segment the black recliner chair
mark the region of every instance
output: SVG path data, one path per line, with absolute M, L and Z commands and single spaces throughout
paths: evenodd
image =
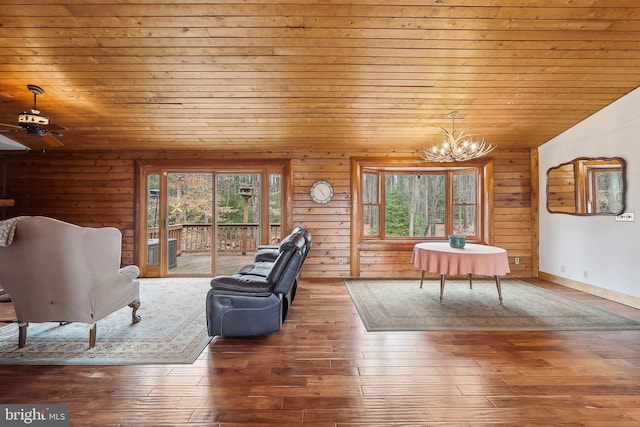
M 301 267 L 310 249 L 312 239 L 305 229 L 297 229 L 285 238 L 276 249 L 268 248 L 258 252 L 254 264 L 242 268 L 239 272 L 229 276 L 217 276 L 212 279 L 206 301 L 207 323 L 209 336 L 221 336 L 236 337 L 265 335 L 279 330 L 287 316 L 289 308 L 294 298 Z
M 288 295 L 289 297 L 289 307 L 293 302 L 297 289 L 297 283 L 301 268 L 311 248 L 312 241 L 311 234 L 305 229 L 301 227 L 296 227 L 290 234 L 283 239 L 279 245 L 271 245 L 259 246 L 259 249 L 254 258 L 254 263 L 243 267 L 235 274 L 247 274 L 267 277 L 274 263 L 281 251 L 283 247 L 287 245 L 294 236 L 299 234 L 303 236 L 305 240 L 305 246 L 300 264 L 298 270 L 298 275 L 291 291 Z

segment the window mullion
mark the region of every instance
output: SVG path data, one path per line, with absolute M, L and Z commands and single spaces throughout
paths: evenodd
M 383 239 L 386 235 L 386 190 L 385 192 L 386 173 L 382 171 L 379 175 L 378 184 L 379 210 L 379 237 Z

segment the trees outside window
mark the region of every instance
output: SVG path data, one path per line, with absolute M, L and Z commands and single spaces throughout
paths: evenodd
M 385 237 L 443 237 L 445 232 L 445 175 L 439 173 L 427 174 L 405 173 L 385 173 Z
M 362 207 L 362 239 L 398 239 L 443 240 L 450 234 L 463 234 L 471 239 L 480 239 L 481 203 L 480 193 L 482 181 L 481 167 L 429 168 L 423 167 L 405 168 L 401 170 L 385 167 L 367 167 L 362 169 L 361 179 Z
M 589 188 L 589 200 L 594 211 L 600 213 L 606 213 L 619 212 L 623 209 L 622 198 L 623 188 L 622 175 L 619 169 L 593 168 L 588 168 Z
M 452 174 L 452 192 L 453 198 L 452 207 L 453 225 L 452 234 L 460 234 L 468 236 L 476 236 L 478 225 L 478 174 L 474 171 L 457 172 Z

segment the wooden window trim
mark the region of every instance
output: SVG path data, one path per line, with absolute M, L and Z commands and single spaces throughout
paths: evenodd
M 473 167 L 479 168 L 479 177 L 481 181 L 478 187 L 478 201 L 480 206 L 478 238 L 470 241 L 474 243 L 492 244 L 493 208 L 494 166 L 492 157 L 486 157 L 462 163 L 449 163 L 445 164 L 424 162 L 423 160 L 412 158 L 364 158 L 352 157 L 351 162 L 351 234 L 352 238 L 350 251 L 351 259 L 351 276 L 356 277 L 360 276 L 360 252 L 364 250 L 371 251 L 410 251 L 419 239 L 411 238 L 396 238 L 365 239 L 363 235 L 362 224 L 363 213 L 362 209 L 361 178 L 364 169 L 386 168 L 388 170 L 403 171 L 414 171 L 420 168 L 451 170 Z M 384 207 L 384 200 L 380 199 L 380 204 Z M 382 216 L 380 222 L 385 221 Z

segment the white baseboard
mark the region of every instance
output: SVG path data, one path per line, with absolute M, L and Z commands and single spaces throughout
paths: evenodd
M 543 280 L 546 280 L 554 283 L 560 285 L 583 292 L 632 307 L 640 309 L 640 298 L 638 298 L 617 292 L 602 288 L 592 285 L 576 281 L 552 274 L 539 271 L 538 277 Z

